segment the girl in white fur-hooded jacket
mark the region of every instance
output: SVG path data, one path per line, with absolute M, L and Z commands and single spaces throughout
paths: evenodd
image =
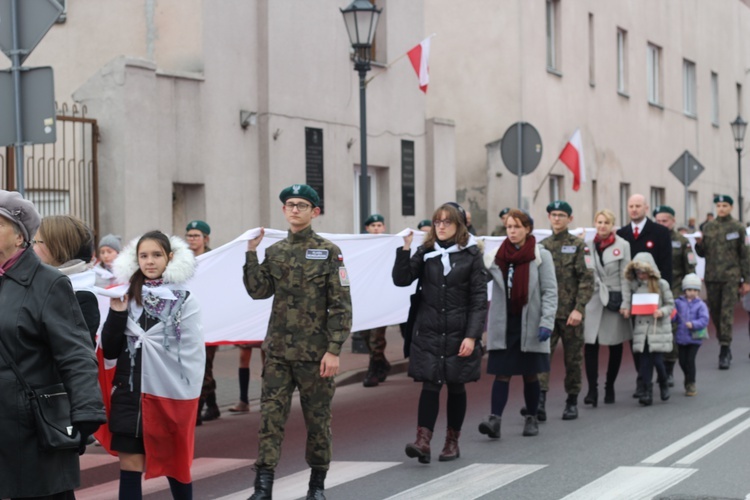
M 124 249 L 114 262 L 114 273 L 120 283 L 129 283 L 125 297 L 111 299 L 111 309 L 102 330 L 101 342 L 104 358 L 116 361 L 108 416 L 111 441 L 99 439 L 106 448 L 118 452 L 120 461 L 120 499 L 141 498 L 141 474 L 145 471 L 147 477 L 167 476 L 174 499 L 192 499 L 192 486 L 190 468 L 193 459 L 195 418 L 205 365 L 205 349 L 198 303 L 184 285 L 195 272 L 195 258 L 185 242 L 177 237 L 169 237 L 158 231 L 150 231 Z
M 653 401 L 653 368 L 657 369 L 661 401 L 667 401 L 670 396 L 665 365 L 663 359 L 663 353 L 672 351 L 672 341 L 671 314 L 674 308 L 674 302 L 669 283 L 662 278 L 652 255 L 646 251 L 637 254 L 626 267 L 624 273 L 629 285 L 629 290 L 624 290 L 621 309 L 625 318 L 630 317 L 634 296 L 647 297 L 643 294 L 657 294 L 658 298 L 655 310 L 649 314 L 633 314 L 633 352 L 642 353 L 639 372 L 645 386 L 644 394 L 639 400 L 640 405 L 649 406 Z

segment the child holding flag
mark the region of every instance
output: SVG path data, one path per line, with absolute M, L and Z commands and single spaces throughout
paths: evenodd
M 637 253 L 624 272 L 629 285 L 627 290 L 623 290 L 622 314 L 626 319 L 633 315 L 633 352 L 642 354 L 639 372 L 645 386 L 644 394 L 639 398 L 640 405 L 649 406 L 653 401 L 653 368 L 656 367 L 662 402 L 670 398 L 666 369 L 663 360 L 663 354 L 672 350 L 672 333 L 670 316 L 674 308 L 674 302 L 669 283 L 662 278 L 652 255 L 646 252 Z

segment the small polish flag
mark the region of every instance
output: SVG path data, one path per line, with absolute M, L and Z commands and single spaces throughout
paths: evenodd
M 632 299 L 632 304 L 631 315 L 652 315 L 658 309 L 659 301 L 659 294 L 655 293 L 634 293 Z
M 567 143 L 560 154 L 559 160 L 566 165 L 573 174 L 573 190 L 578 192 L 581 182 L 586 182 L 585 173 L 585 165 L 580 130 L 577 128 L 573 135 Z
M 421 42 L 407 53 L 411 63 L 417 74 L 419 81 L 420 89 L 425 93 L 427 92 L 427 88 L 429 81 L 428 63 L 430 51 L 430 36 Z

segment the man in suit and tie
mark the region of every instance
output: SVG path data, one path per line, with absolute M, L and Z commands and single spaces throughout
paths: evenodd
M 647 217 L 649 207 L 644 196 L 640 194 L 634 194 L 628 200 L 628 214 L 630 218 L 630 223 L 623 226 L 617 231 L 617 235 L 629 242 L 632 257 L 641 252 L 648 252 L 653 256 L 662 278 L 672 284 L 672 248 L 670 232 L 667 228 L 652 221 Z M 643 383 L 639 375 L 637 379 L 637 387 L 633 397 L 639 398 L 644 390 Z M 639 371 L 640 353 L 632 353 L 637 373 Z

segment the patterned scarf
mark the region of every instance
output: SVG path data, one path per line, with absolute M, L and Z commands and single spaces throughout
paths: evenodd
M 529 270 L 530 262 L 535 259 L 535 253 L 536 241 L 534 236 L 528 236 L 524 245 L 518 248 L 506 238 L 500 247 L 495 257 L 495 262 L 501 270 L 508 283 L 507 290 L 510 301 L 510 313 L 514 315 L 520 315 L 528 301 L 529 279 Z

